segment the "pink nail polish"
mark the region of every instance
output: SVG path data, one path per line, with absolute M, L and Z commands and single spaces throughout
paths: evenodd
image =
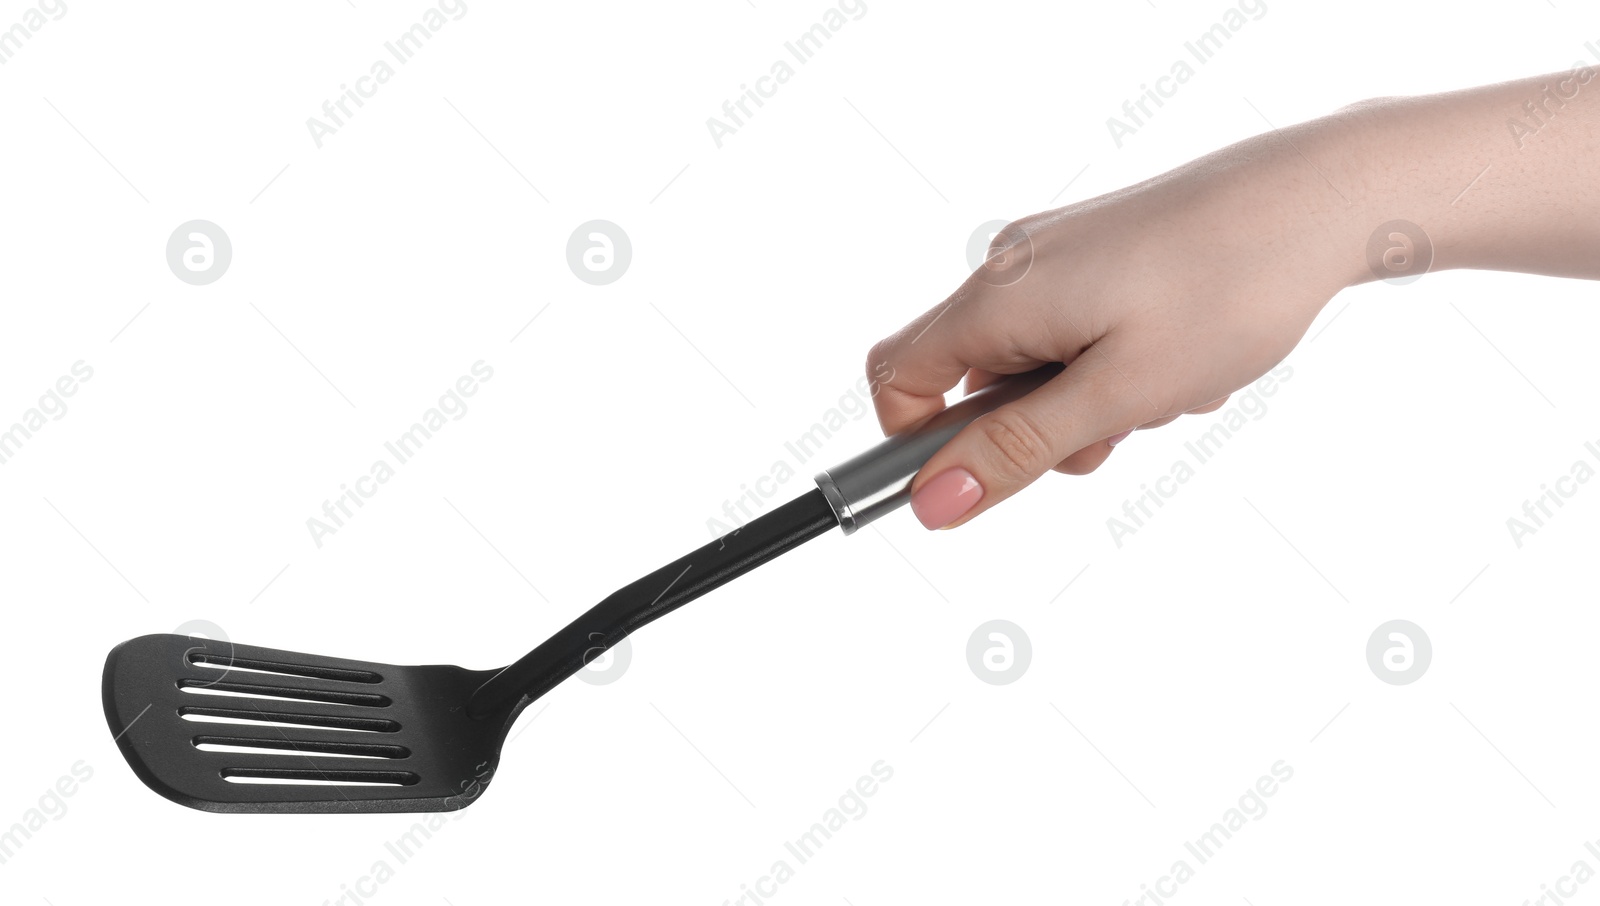
M 932 530 L 946 526 L 968 512 L 983 497 L 983 487 L 967 469 L 956 467 L 940 473 L 926 483 L 914 493 L 910 502 L 913 512 L 925 528 Z
M 1134 429 L 1129 429 L 1112 436 L 1106 440 L 1108 445 L 1114 447 L 1130 436 Z

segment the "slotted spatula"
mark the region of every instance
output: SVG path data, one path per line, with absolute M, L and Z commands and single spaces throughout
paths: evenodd
M 154 791 L 185 806 L 220 812 L 414 812 L 455 810 L 475 802 L 493 778 L 507 732 L 525 707 L 631 633 L 699 596 L 838 525 L 848 534 L 909 501 L 909 481 L 934 452 L 970 421 L 1033 390 L 1062 370 L 1057 364 L 1007 379 L 976 392 L 913 429 L 890 437 L 871 450 L 817 476 L 817 488 L 613 593 L 513 664 L 500 670 L 471 670 L 449 665 L 399 666 L 240 645 L 175 634 L 147 635 L 122 643 L 109 653 L 103 676 L 103 706 L 114 739 L 136 774 Z

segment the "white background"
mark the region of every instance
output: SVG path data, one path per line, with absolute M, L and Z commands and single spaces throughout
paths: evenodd
M 222 816 L 176 807 L 136 781 L 106 732 L 98 695 L 103 656 L 118 641 L 205 618 L 240 642 L 396 663 L 505 664 L 614 588 L 706 541 L 706 520 L 786 455 L 783 448 L 852 390 L 868 347 L 958 285 L 974 228 L 1119 188 L 1230 142 L 1376 95 L 1430 92 L 1568 68 L 1600 40 L 1600 16 L 1573 0 L 1476 4 L 1270 3 L 1119 151 L 1104 122 L 1223 15 L 1225 4 L 869 3 L 719 150 L 704 124 L 825 11 L 824 3 L 468 5 L 318 150 L 304 124 L 423 13 L 424 4 L 98 5 L 72 2 L 0 69 L 4 137 L 0 422 L 10 424 L 79 359 L 95 370 L 69 405 L 0 469 L 4 705 L 0 829 L 19 819 L 80 760 L 93 775 L 0 870 L 4 902 L 67 905 L 204 896 L 239 904 L 323 904 L 360 882 L 414 816 Z M 1119 549 L 1105 523 L 1211 424 L 1204 416 L 1132 438 L 1092 477 L 1055 477 L 955 533 L 926 533 L 905 512 L 847 539 L 834 532 L 671 616 L 634 639 L 632 667 L 613 685 L 564 684 L 524 715 L 490 794 L 443 829 L 366 902 L 471 906 L 511 901 L 720 903 L 737 898 L 877 760 L 895 771 L 851 823 L 774 894 L 779 903 L 1122 902 L 1139 896 L 1277 760 L 1294 776 L 1176 896 L 1181 903 L 1524 902 L 1566 873 L 1600 834 L 1600 782 L 1595 778 L 1594 556 L 1600 485 L 1589 484 L 1519 550 L 1505 524 L 1597 441 L 1594 284 L 1461 271 L 1343 292 L 1320 316 L 1271 405 Z M 305 525 L 478 359 L 495 369 L 472 403 L 320 550 Z M 208 287 L 180 283 L 163 258 L 169 233 L 197 217 L 222 225 L 234 244 L 230 270 Z M 574 226 L 599 217 L 625 227 L 635 254 L 620 281 L 591 287 L 569 272 L 564 249 Z M 1364 657 L 1374 627 L 1412 619 L 1433 639 L 1433 665 L 1411 686 L 1380 683 Z M 1034 660 L 1019 682 L 991 687 L 968 670 L 966 638 L 991 618 L 1023 626 Z M 772 502 L 807 490 L 810 470 L 863 449 L 879 435 L 870 415 L 849 424 Z M 0 29 L 29 7 L 4 3 Z

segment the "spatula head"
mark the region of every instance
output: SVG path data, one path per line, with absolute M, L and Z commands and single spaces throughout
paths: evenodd
M 218 812 L 415 812 L 456 810 L 476 801 L 492 778 L 514 711 L 481 719 L 466 716 L 471 693 L 497 671 L 473 671 L 449 665 L 397 666 L 253 647 L 188 636 L 148 635 L 118 645 L 108 656 L 103 678 L 103 703 L 108 723 L 125 758 L 140 778 L 156 792 L 185 806 Z

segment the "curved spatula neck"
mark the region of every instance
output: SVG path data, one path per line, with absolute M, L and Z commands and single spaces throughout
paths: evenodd
M 470 700 L 469 714 L 476 719 L 522 707 L 538 698 L 637 629 L 758 566 L 838 526 L 837 517 L 821 491 L 815 489 L 616 591 L 480 687 Z

